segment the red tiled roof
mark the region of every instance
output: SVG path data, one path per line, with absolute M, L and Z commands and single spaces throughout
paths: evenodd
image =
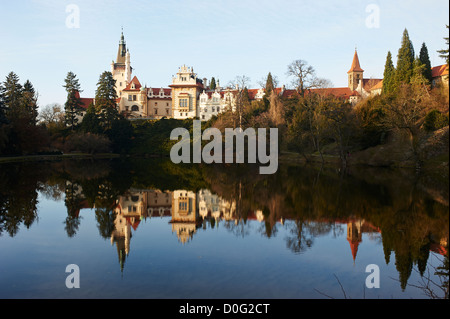
M 321 95 L 331 95 L 340 98 L 348 99 L 352 96 L 356 96 L 360 95 L 355 91 L 353 91 L 349 88 L 347 87 L 344 87 L 340 88 L 333 88 L 315 89 L 307 90 L 304 94 L 309 94 L 313 93 Z
M 81 103 L 81 105 L 80 105 L 83 109 L 87 109 L 88 108 L 90 104 L 94 102 L 94 98 L 81 98 L 79 91 L 76 91 L 75 94 L 75 98 L 80 99 Z
M 82 104 L 81 105 L 82 108 L 87 109 L 92 102 L 93 105 L 94 101 L 94 98 L 82 98 L 80 99 Z
M 153 95 L 152 99 L 162 98 L 159 96 L 161 88 L 147 88 L 147 96 L 150 91 L 154 92 L 153 93 Z M 168 88 L 163 88 L 164 93 L 164 97 L 165 99 L 170 98 L 172 91 L 172 89 Z
M 445 64 L 443 65 L 437 66 L 432 68 L 432 76 L 433 78 L 442 76 L 447 75 L 449 74 L 449 70 L 447 65 Z
M 348 72 L 348 73 L 353 72 L 364 72 L 364 71 L 360 66 L 359 60 L 356 49 L 355 52 L 351 68 L 350 69 Z
M 140 90 L 142 86 L 141 85 L 139 81 L 136 76 L 135 76 L 123 91 L 133 91 Z M 133 83 L 135 86 L 135 87 L 133 90 L 131 87 Z
M 370 91 L 371 90 L 381 82 L 382 82 L 382 79 L 363 79 L 363 87 L 366 91 Z
M 383 85 L 383 80 L 379 80 L 381 81 L 378 81 L 378 83 L 371 87 L 370 90 L 373 90 L 382 89 Z

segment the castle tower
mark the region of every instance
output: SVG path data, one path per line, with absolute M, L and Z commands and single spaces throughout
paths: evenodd
M 347 239 L 350 244 L 353 260 L 355 262 L 359 244 L 362 242 L 362 225 L 363 221 L 359 220 L 352 220 L 348 222 L 347 227 Z
M 115 62 L 113 61 L 111 65 L 111 70 L 113 77 L 116 81 L 116 93 L 118 97 L 121 97 L 121 91 L 126 88 L 131 81 L 132 70 L 131 66 L 131 62 L 129 50 L 127 50 L 126 44 L 123 32 L 122 32 L 118 50 L 117 57 Z
M 172 90 L 172 108 L 174 118 L 179 119 L 193 118 L 198 116 L 197 111 L 198 106 L 197 103 L 199 97 L 204 88 L 204 87 L 200 79 L 198 79 L 192 67 L 187 67 L 184 65 L 178 69 L 176 76 L 172 80 L 172 84 L 169 86 Z
M 348 72 L 348 86 L 353 92 L 357 88 L 359 84 L 363 79 L 363 74 L 364 70 L 361 68 L 358 56 L 356 49 L 355 52 L 350 70 Z

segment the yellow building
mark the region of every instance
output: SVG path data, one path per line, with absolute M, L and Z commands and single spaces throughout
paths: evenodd
M 172 90 L 172 114 L 174 119 L 181 119 L 194 118 L 198 116 L 197 110 L 198 106 L 199 96 L 204 88 L 203 81 L 197 78 L 192 67 L 188 67 L 184 66 L 180 67 L 175 77 L 173 77 L 170 87 Z

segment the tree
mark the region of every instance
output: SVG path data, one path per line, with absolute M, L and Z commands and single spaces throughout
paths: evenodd
M 393 92 L 395 87 L 394 88 L 395 82 L 395 68 L 392 60 L 392 56 L 390 51 L 388 51 L 385 66 L 383 77 L 383 86 L 382 91 L 384 94 L 388 94 Z
M 102 129 L 101 124 L 100 126 L 100 121 L 97 116 L 96 110 L 93 104 L 90 104 L 88 108 L 80 126 L 80 130 L 83 132 L 88 133 L 98 134 L 101 133 Z
M 8 120 L 11 121 L 11 119 L 18 118 L 23 115 L 23 111 L 21 107 L 22 105 L 22 95 L 23 87 L 19 82 L 19 78 L 14 72 L 10 72 L 7 76 L 3 85 L 1 96 L 4 106 L 3 106 Z
M 413 85 L 420 86 L 426 88 L 426 86 L 430 83 L 426 77 L 426 65 L 422 63 L 422 61 L 417 57 L 414 61 L 413 73 L 410 81 L 412 86 Z
M 356 125 L 356 118 L 351 104 L 328 96 L 323 102 L 323 114 L 327 120 L 327 126 L 330 138 L 334 140 L 338 146 L 339 154 L 343 168 L 347 168 L 347 156 L 349 149 L 350 138 L 355 131 Z
M 449 37 L 444 37 L 445 41 L 446 39 L 447 49 L 438 50 L 437 52 L 440 53 L 440 57 L 446 60 L 447 65 L 449 65 Z M 449 25 L 447 25 L 446 28 L 449 29 Z
M 385 115 L 384 119 L 385 123 L 388 128 L 393 128 L 404 131 L 408 134 L 411 145 L 413 160 L 415 162 L 418 169 L 421 167 L 421 161 L 419 157 L 418 148 L 420 128 L 424 122 L 427 109 L 430 103 L 430 97 L 427 88 L 419 84 L 414 83 L 412 84 L 403 84 L 397 89 L 395 98 L 391 99 L 385 110 Z
M 47 126 L 52 125 L 58 124 L 59 123 L 64 122 L 64 113 L 63 113 L 61 105 L 60 105 L 56 103 L 52 104 L 46 105 L 39 114 L 38 119 L 39 123 L 41 123 Z
M 414 65 L 414 61 L 415 57 L 413 45 L 409 37 L 408 32 L 406 28 L 403 33 L 402 41 L 401 46 L 398 52 L 398 57 L 396 71 L 396 83 L 398 87 L 402 83 L 409 84 L 412 76 Z
M 330 85 L 329 81 L 325 79 L 318 78 L 315 73 L 315 69 L 311 66 L 304 60 L 296 60 L 291 63 L 288 67 L 287 75 L 294 78 L 292 82 L 298 93 L 302 96 L 304 96 L 306 90 L 325 87 Z
M 65 119 L 66 125 L 70 127 L 72 131 L 73 131 L 78 123 L 78 117 L 80 113 L 82 103 L 79 95 L 81 91 L 79 81 L 76 76 L 73 72 L 68 72 L 65 81 L 65 85 L 62 86 L 66 89 L 68 95 L 67 100 L 65 104 Z
M 212 77 L 210 84 L 210 88 L 211 90 L 215 90 L 216 88 L 216 82 L 214 77 Z
M 0 99 L 5 113 L 7 122 L 6 127 L 2 127 L 2 143 L 8 154 L 29 154 L 37 152 L 47 143 L 45 133 L 41 128 L 36 126 L 37 110 L 37 95 L 30 81 L 26 81 L 23 87 L 19 82 L 19 78 L 14 72 L 10 72 L 6 78 L 2 86 Z M 5 136 L 7 140 L 5 144 Z
M 269 74 L 268 74 L 265 86 L 266 94 L 268 96 L 270 96 L 273 90 L 275 89 L 274 84 L 274 82 L 271 74 L 269 71 Z
M 419 58 L 420 62 L 424 65 L 423 74 L 423 75 L 428 82 L 429 83 L 431 84 L 432 80 L 432 71 L 431 64 L 429 56 L 427 47 L 425 43 L 423 43 L 420 51 Z
M 119 114 L 117 108 L 117 101 L 116 103 L 117 96 L 115 87 L 116 85 L 116 81 L 113 77 L 112 73 L 105 71 L 101 75 L 97 84 L 97 88 L 96 92 L 95 97 L 96 104 L 95 105 L 97 114 L 99 115 L 100 123 L 104 130 L 105 131 L 109 130 L 112 126 L 112 122 L 119 119 Z
M 32 84 L 28 79 L 23 86 L 22 95 L 22 107 L 24 108 L 24 112 L 29 119 L 31 125 L 36 125 L 37 123 L 37 119 L 39 111 L 38 110 L 37 98 L 37 94 Z

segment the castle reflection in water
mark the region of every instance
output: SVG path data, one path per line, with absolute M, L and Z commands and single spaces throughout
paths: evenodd
M 110 235 L 111 244 L 116 246 L 120 265 L 122 269 L 130 252 L 132 234 L 137 231 L 141 222 L 153 218 L 167 218 L 172 227 L 172 231 L 177 237 L 179 242 L 184 245 L 193 240 L 198 229 L 207 225 L 219 225 L 220 221 L 231 222 L 237 225 L 242 221 L 242 217 L 237 211 L 237 200 L 227 200 L 205 189 L 195 192 L 188 190 L 165 191 L 150 189 L 130 189 L 127 193 L 117 198 L 113 207 L 114 215 L 114 229 Z M 350 217 L 345 219 L 310 221 L 321 223 L 332 223 L 346 229 L 346 239 L 349 245 L 349 252 L 354 263 L 357 256 L 358 248 L 363 239 L 365 233 L 370 240 L 380 240 L 381 234 L 380 229 L 363 219 Z M 255 210 L 246 213 L 246 222 L 250 220 L 263 223 L 267 220 L 263 210 Z M 445 256 L 446 252 L 447 239 L 442 239 L 429 249 Z M 81 200 L 79 209 L 94 209 L 85 201 Z M 83 197 L 81 187 L 77 185 L 78 198 Z M 282 226 L 286 221 L 283 217 L 275 222 Z M 76 215 L 80 215 L 78 210 Z

